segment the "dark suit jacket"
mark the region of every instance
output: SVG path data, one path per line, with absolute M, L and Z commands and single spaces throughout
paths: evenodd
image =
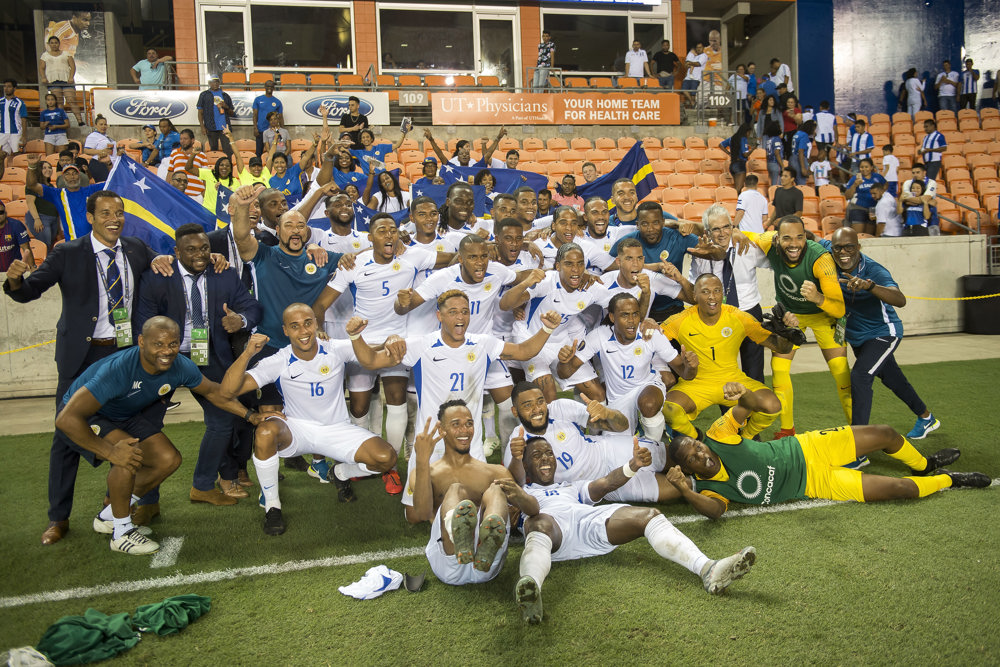
M 24 278 L 19 290 L 12 290 L 8 281 L 4 282 L 3 289 L 15 302 L 26 303 L 34 300 L 55 284 L 59 285 L 62 298 L 62 310 L 57 326 L 55 359 L 60 377 L 72 377 L 79 372 L 87 355 L 98 314 L 100 289 L 98 282 L 96 257 L 92 249 L 91 234 L 54 246 L 40 267 Z M 121 242 L 128 264 L 130 289 L 136 296 L 140 277 L 148 268 L 156 253 L 140 239 L 121 236 Z
M 261 306 L 248 292 L 233 269 L 228 269 L 221 273 L 216 273 L 210 268 L 206 271 L 207 287 L 207 310 L 206 317 L 209 327 L 209 341 L 210 363 L 204 375 L 217 382 L 234 359 L 230 344 L 230 336 L 222 326 L 222 319 L 225 315 L 223 304 L 227 305 L 231 311 L 239 313 L 247 319 L 247 329 L 251 329 L 259 323 L 262 313 Z M 185 295 L 186 283 L 176 265 L 174 274 L 168 277 L 160 276 L 148 271 L 143 275 L 137 302 L 135 319 L 139 326 L 152 316 L 163 315 L 174 320 L 183 331 L 187 315 L 187 301 Z M 221 371 L 216 378 L 210 373 L 209 369 Z

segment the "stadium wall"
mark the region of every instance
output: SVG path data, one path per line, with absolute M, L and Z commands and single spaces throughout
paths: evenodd
M 921 239 L 867 239 L 864 246 L 865 253 L 888 268 L 906 295 L 941 297 L 959 296 L 959 278 L 964 275 L 985 273 L 986 236 L 956 236 Z M 18 304 L 6 298 L 0 299 L 0 350 L 9 351 L 53 340 L 61 306 L 58 290 L 52 289 L 39 300 L 28 305 Z M 54 395 L 57 380 L 53 345 L 50 344 L 0 356 L 0 398 L 17 398 Z M 948 333 L 961 331 L 960 302 L 910 300 L 901 313 L 906 335 Z M 773 283 L 769 272 L 760 269 L 759 278 L 763 304 L 769 306 L 774 303 Z M 684 270 L 686 276 L 690 270 L 687 265 Z

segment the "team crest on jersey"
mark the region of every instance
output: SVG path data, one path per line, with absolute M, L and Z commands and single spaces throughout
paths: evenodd
M 492 284 L 490 283 L 486 283 L 483 288 L 485 292 L 488 292 L 492 290 Z
M 437 243 L 435 247 L 436 251 L 438 252 L 442 252 L 444 251 L 444 247 L 442 243 Z
M 579 310 L 583 310 L 586 306 L 585 302 L 581 300 L 582 301 L 577 302 L 577 307 Z
M 476 358 L 476 356 L 475 352 L 469 352 L 466 357 L 469 362 L 471 363 L 475 362 Z
M 316 264 L 309 262 L 311 263 L 306 264 L 304 268 L 305 272 L 309 275 L 312 275 L 316 273 L 317 269 Z
M 393 271 L 399 271 L 401 267 L 401 266 L 398 261 L 394 261 L 391 267 Z
M 92 431 L 96 436 L 100 436 L 101 432 L 101 428 L 98 424 L 94 424 L 90 426 Z
M 556 435 L 556 439 L 561 442 L 564 442 L 567 438 L 567 434 L 563 431 L 559 431 Z
M 638 357 L 642 356 L 643 352 L 642 348 L 638 346 L 634 348 L 633 354 Z
M 724 327 L 721 331 L 722 336 L 727 338 L 733 334 L 733 330 L 729 327 Z
M 611 248 L 611 244 L 609 243 L 605 243 L 603 247 L 603 251 L 605 252 L 609 252 Z
M 170 384 L 164 384 L 159 388 L 158 393 L 160 396 L 164 396 L 170 392 L 172 388 Z
M 660 260 L 662 261 L 666 261 L 668 257 L 668 252 L 664 250 L 660 254 Z
M 360 249 L 361 245 L 359 241 L 354 241 L 352 245 L 353 248 L 356 249 Z
M 330 373 L 331 369 L 329 365 L 323 364 L 319 369 L 319 373 L 324 376 Z
M 529 364 L 528 367 L 528 372 L 529 374 L 533 374 L 535 371 L 535 365 L 533 364 Z

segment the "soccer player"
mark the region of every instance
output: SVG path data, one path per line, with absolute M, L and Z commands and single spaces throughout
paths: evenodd
M 411 487 L 414 491 L 412 506 L 406 507 L 406 518 L 411 523 L 432 522 L 431 533 L 425 552 L 433 573 L 443 584 L 458 585 L 490 581 L 498 575 L 506 559 L 509 535 L 509 512 L 506 496 L 495 480 L 511 480 L 510 475 L 503 466 L 485 463 L 469 455 L 475 429 L 474 416 L 463 400 L 453 399 L 442 404 L 438 410 L 437 426 L 431 430 L 432 418 L 426 420 L 423 432 L 415 436 L 414 457 L 416 461 Z M 432 464 L 430 459 L 437 443 L 444 440 L 444 454 Z
M 330 232 L 320 245 L 329 252 L 342 254 L 356 254 L 371 248 L 371 241 L 368 234 L 359 232 L 353 227 L 354 219 L 354 212 L 350 198 L 345 193 L 336 193 L 326 199 L 325 212 L 330 224 Z M 332 339 L 346 339 L 345 325 L 353 315 L 353 304 L 347 299 L 334 302 L 324 315 L 324 329 Z
M 499 480 L 498 484 L 506 494 L 509 502 L 524 514 L 525 547 L 519 564 L 520 576 L 515 589 L 515 599 L 526 622 L 537 625 L 543 618 L 541 590 L 553 561 L 573 560 L 608 554 L 618 546 L 645 536 L 655 552 L 663 558 L 675 562 L 701 578 L 705 590 L 710 594 L 720 594 L 734 581 L 748 573 L 756 558 L 755 548 L 747 547 L 734 555 L 720 560 L 709 559 L 693 542 L 678 530 L 657 509 L 620 504 L 594 505 L 622 486 L 651 460 L 650 452 L 634 440 L 631 460 L 600 479 L 554 484 L 556 461 L 551 445 L 544 438 L 531 438 L 526 444 L 523 454 L 523 463 L 530 482 L 523 489 L 509 480 Z
M 55 423 L 58 437 L 97 468 L 105 459 L 112 465 L 106 480 L 110 502 L 93 520 L 94 532 L 111 535 L 110 550 L 133 555 L 144 555 L 158 552 L 159 544 L 147 537 L 149 530 L 133 526 L 129 506 L 172 474 L 181 464 L 181 455 L 162 431 L 166 404 L 160 399 L 175 388 L 183 386 L 206 398 L 214 405 L 256 424 L 261 417 L 221 391 L 219 385 L 205 378 L 191 359 L 178 355 L 180 347 L 180 330 L 174 320 L 158 315 L 145 321 L 137 345 L 101 360 L 87 368 L 70 386 L 58 408 Z
M 780 438 L 769 442 L 757 442 L 740 437 L 738 432 L 749 414 L 745 407 L 737 405 L 716 421 L 701 440 L 682 435 L 674 438 L 669 447 L 670 458 L 678 464 L 668 471 L 668 478 L 696 510 L 710 518 L 719 518 L 728 508 L 729 502 L 768 505 L 792 499 L 813 498 L 867 502 L 924 497 L 948 487 L 988 487 L 991 483 L 990 476 L 976 472 L 952 472 L 942 468 L 960 457 L 959 449 L 944 449 L 925 457 L 895 430 L 886 425 L 844 426 Z M 880 450 L 911 468 L 912 475 L 902 478 L 864 474 L 859 470 L 843 467 L 861 457 Z M 724 390 L 728 399 L 736 400 L 747 390 L 739 383 L 727 383 Z M 685 474 L 695 475 L 698 493 L 691 488 Z
M 838 281 L 833 260 L 820 244 L 807 240 L 804 222 L 797 216 L 784 216 L 778 221 L 776 231 L 758 235 L 746 232 L 733 232 L 734 239 L 744 235 L 765 253 L 773 270 L 776 299 L 789 312 L 795 314 L 800 329 L 811 328 L 836 384 L 838 396 L 847 419 L 852 418 L 850 370 L 841 331 L 843 326 L 841 319 L 845 314 L 844 298 Z M 781 403 L 781 428 L 776 437 L 794 436 L 793 390 L 790 373 L 791 363 L 797 347 L 787 352 L 779 351 L 771 357 L 773 391 Z
M 269 535 L 281 535 L 286 529 L 278 487 L 278 459 L 310 453 L 322 456 L 329 456 L 363 475 L 386 472 L 393 469 L 397 457 L 393 447 L 380 437 L 350 422 L 343 393 L 345 363 L 353 359 L 352 344 L 344 340 L 317 341 L 318 319 L 308 305 L 294 302 L 283 311 L 283 329 L 290 343 L 248 370 L 247 365 L 269 340 L 265 334 L 253 334 L 244 351 L 227 371 L 222 384 L 227 396 L 237 396 L 271 383 L 279 387 L 284 403 L 284 414 L 263 421 L 256 430 L 253 461 L 261 488 L 261 504 L 265 511 L 264 532 Z M 353 474 L 338 482 L 338 498 L 348 503 L 354 496 L 349 484 L 344 484 Z
M 738 379 L 749 389 L 742 397 L 743 405 L 753 413 L 743 435 L 752 438 L 766 428 L 782 410 L 779 398 L 764 384 L 747 376 L 737 365 L 737 359 L 743 339 L 748 338 L 778 353 L 790 352 L 793 348 L 791 341 L 767 331 L 752 315 L 723 303 L 723 282 L 713 274 L 702 274 L 695 283 L 695 305 L 672 317 L 660 326 L 664 334 L 694 352 L 698 358 L 698 375 L 692 379 L 681 378 L 666 395 L 663 411 L 671 430 L 693 436 L 697 434 L 692 422 L 704 409 L 712 405 L 734 405 L 722 393 L 724 383 Z M 787 316 L 786 325 L 797 326 L 795 315 Z
M 679 298 L 688 303 L 693 303 L 693 286 L 680 272 L 676 266 L 665 260 L 652 265 L 655 269 L 644 268 L 646 264 L 642 243 L 636 238 L 625 238 L 620 241 L 617 247 L 619 268 L 603 274 L 602 279 L 609 297 L 622 292 L 628 293 L 639 299 L 643 318 L 648 317 L 654 300 L 661 296 L 673 299 Z
M 610 253 L 618 239 L 630 230 L 630 226 L 617 226 L 612 229 L 609 225 L 609 211 L 604 197 L 594 196 L 586 200 L 583 210 L 583 216 L 586 227 L 582 238 L 576 241 L 584 250 L 585 254 L 588 258 L 588 270 L 594 270 L 598 273 L 602 273 L 615 261 Z

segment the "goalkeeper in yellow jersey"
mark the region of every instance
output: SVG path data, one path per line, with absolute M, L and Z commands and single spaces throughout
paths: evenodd
M 663 333 L 697 355 L 699 364 L 696 378 L 689 380 L 681 379 L 666 393 L 663 412 L 667 422 L 673 431 L 694 437 L 697 433 L 691 422 L 706 408 L 713 405 L 734 406 L 736 401 L 727 399 L 722 393 L 726 382 L 741 382 L 748 390 L 739 400 L 739 404 L 751 411 L 748 423 L 741 433 L 751 439 L 769 425 L 782 409 L 779 398 L 765 385 L 745 375 L 737 363 L 741 343 L 747 337 L 777 353 L 792 352 L 793 343 L 781 334 L 788 331 L 801 336 L 795 316 L 788 314 L 784 325 L 779 325 L 772 334 L 752 316 L 734 307 L 723 303 L 723 283 L 717 276 L 707 273 L 698 277 L 694 285 L 694 305 L 671 317 L 661 325 Z
M 833 259 L 819 243 L 808 240 L 803 221 L 798 216 L 788 215 L 778 221 L 776 231 L 759 234 L 749 232 L 741 233 L 765 253 L 773 270 L 776 300 L 788 311 L 796 315 L 801 329 L 811 329 L 834 378 L 839 398 L 847 420 L 851 420 L 852 413 L 850 371 L 843 334 L 844 330 L 845 303 Z M 794 436 L 793 391 L 790 373 L 791 362 L 795 354 L 795 349 L 772 355 L 771 366 L 774 392 L 781 401 L 781 428 L 775 437 Z M 734 232 L 734 237 L 740 236 L 741 232 Z

